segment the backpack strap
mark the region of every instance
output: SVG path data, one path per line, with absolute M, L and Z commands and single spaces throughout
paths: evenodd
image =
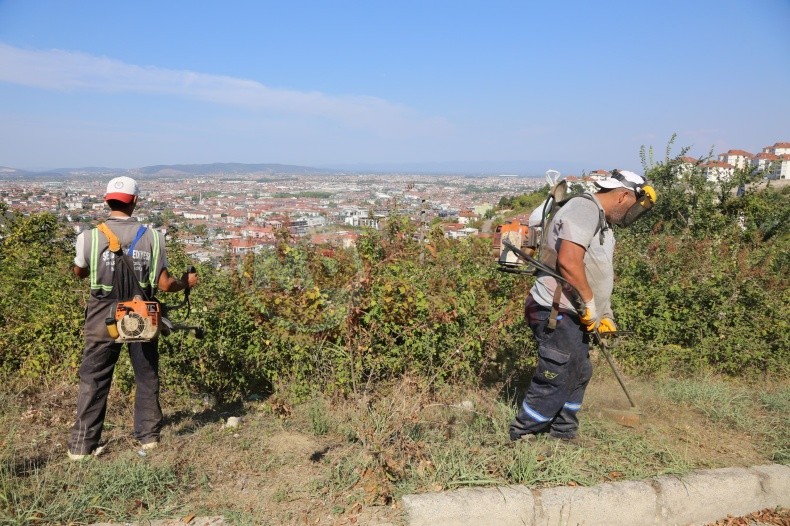
M 145 233 L 146 231 L 146 227 L 142 225 L 141 225 L 138 230 L 135 237 L 129 247 L 128 252 L 131 255 L 133 255 L 134 248 L 136 244 L 142 237 Z
M 557 320 L 559 312 L 562 289 L 559 282 L 557 282 L 553 298 L 551 312 L 548 321 L 547 326 L 549 330 L 556 330 Z
M 109 251 L 116 253 L 122 253 L 120 242 L 118 238 L 112 231 L 106 223 L 102 223 L 97 226 L 97 229 L 105 235 L 108 240 L 109 244 Z
M 599 221 L 595 231 L 593 235 L 598 234 L 600 244 L 603 245 L 605 240 L 604 232 L 609 228 L 605 218 L 605 214 L 603 209 L 594 197 L 590 193 L 586 192 L 584 193 L 575 195 L 568 197 L 566 201 L 571 199 L 575 197 L 582 197 L 587 199 L 594 203 L 598 209 L 599 215 Z
M 605 230 L 609 228 L 606 222 L 605 215 L 603 210 L 595 198 L 587 192 L 570 196 L 560 202 L 560 205 L 564 205 L 571 199 L 575 197 L 583 197 L 593 202 L 599 210 L 599 222 L 593 235 L 598 234 L 600 244 L 603 245 L 605 241 Z M 551 312 L 548 321 L 547 326 L 549 330 L 555 330 L 559 313 L 562 288 L 559 282 L 557 282 L 553 298 Z
M 152 273 L 149 270 L 149 276 L 145 282 L 137 282 L 136 275 L 133 262 L 131 258 L 136 244 L 143 236 L 147 230 L 145 226 L 141 225 L 128 249 L 128 256 L 124 254 L 119 238 L 114 233 L 106 223 L 100 223 L 97 227 L 93 235 L 91 263 L 91 288 L 101 288 L 108 292 L 113 291 L 113 286 L 103 285 L 99 284 L 97 271 L 98 265 L 98 232 L 104 234 L 108 241 L 108 249 L 115 254 L 120 262 L 127 270 L 135 285 L 134 286 L 140 292 L 142 296 L 146 296 L 144 288 L 150 284 L 154 288 Z M 154 261 L 157 261 L 159 256 L 159 249 L 158 236 L 154 236 L 155 241 L 153 253 Z

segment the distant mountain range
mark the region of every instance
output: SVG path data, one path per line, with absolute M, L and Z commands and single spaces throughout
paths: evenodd
M 558 170 L 567 175 L 580 175 L 583 170 L 590 171 L 601 167 L 591 167 L 585 163 L 569 161 L 532 160 L 513 160 L 511 161 L 460 161 L 426 162 L 370 163 L 344 164 L 334 164 L 322 166 L 324 168 L 353 172 L 401 173 L 443 175 L 487 176 L 500 175 L 513 175 L 529 177 L 542 177 L 548 169 Z
M 100 167 L 59 168 L 42 171 L 32 171 L 0 166 L 0 180 L 56 180 L 66 178 L 90 178 L 125 175 L 143 179 L 167 177 L 171 178 L 203 176 L 227 176 L 252 175 L 268 176 L 275 175 L 316 175 L 336 173 L 337 170 L 282 164 L 211 163 L 213 164 L 195 164 L 159 165 L 128 169 Z
M 580 163 L 544 161 L 485 161 L 475 162 L 459 161 L 457 162 L 424 162 L 337 164 L 315 167 L 271 163 L 261 164 L 231 163 L 158 165 L 130 169 L 101 167 L 59 168 L 42 171 L 24 170 L 0 166 L 0 180 L 60 180 L 66 178 L 103 178 L 121 175 L 127 175 L 141 179 L 154 178 L 172 178 L 206 176 L 226 177 L 251 176 L 308 175 L 326 175 L 342 173 L 414 174 L 471 176 L 513 175 L 525 177 L 540 177 L 549 169 L 559 170 L 564 174 L 579 174 L 585 169 L 589 171 L 590 167 Z
M 181 176 L 188 175 L 192 176 L 213 175 L 283 175 L 312 174 L 325 174 L 334 173 L 335 170 L 293 165 L 279 164 L 256 164 L 234 163 L 213 163 L 211 164 L 200 164 L 158 165 L 129 170 L 128 172 L 151 176 Z

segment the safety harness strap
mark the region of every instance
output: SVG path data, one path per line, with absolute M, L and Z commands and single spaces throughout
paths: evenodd
M 548 329 L 552 330 L 556 330 L 557 321 L 558 313 L 559 315 L 560 301 L 562 292 L 561 287 L 559 283 L 557 283 L 554 294 L 552 303 L 552 307 L 548 321 L 547 325 Z

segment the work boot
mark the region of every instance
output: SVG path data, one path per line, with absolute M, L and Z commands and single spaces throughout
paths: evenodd
M 578 441 L 578 436 L 576 433 L 570 434 L 562 434 L 551 432 L 548 435 L 555 439 L 560 440 L 567 442 L 573 442 Z
M 92 455 L 88 453 L 86 454 L 80 454 L 72 453 L 71 451 L 67 450 L 67 455 L 70 460 L 75 461 L 81 461 L 85 460 L 91 456 Z
M 533 442 L 537 439 L 537 435 L 532 433 L 528 433 L 521 435 L 516 435 L 511 430 L 510 437 L 511 442 L 519 442 L 517 443 L 525 442 L 530 443 L 528 442 Z
M 157 440 L 153 440 L 155 441 L 148 442 L 141 445 L 141 449 L 146 451 L 154 449 L 158 447 L 159 443 Z

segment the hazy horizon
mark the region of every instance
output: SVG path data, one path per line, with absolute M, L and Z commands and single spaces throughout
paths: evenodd
M 790 3 L 785 0 L 615 1 L 568 5 L 504 1 L 493 4 L 455 1 L 378 3 L 300 1 L 295 4 L 246 1 L 196 6 L 190 1 L 111 3 L 88 0 L 75 4 L 51 0 L 0 2 L 0 165 L 21 168 L 75 166 L 138 167 L 165 164 L 204 164 L 224 161 L 315 166 L 502 166 L 504 171 L 557 169 L 566 172 L 616 167 L 640 171 L 639 147 L 653 147 L 660 159 L 672 134 L 677 133 L 674 153 L 687 146 L 695 158 L 738 148 L 753 152 L 777 142 L 790 141 L 790 69 L 785 67 L 790 49 Z

